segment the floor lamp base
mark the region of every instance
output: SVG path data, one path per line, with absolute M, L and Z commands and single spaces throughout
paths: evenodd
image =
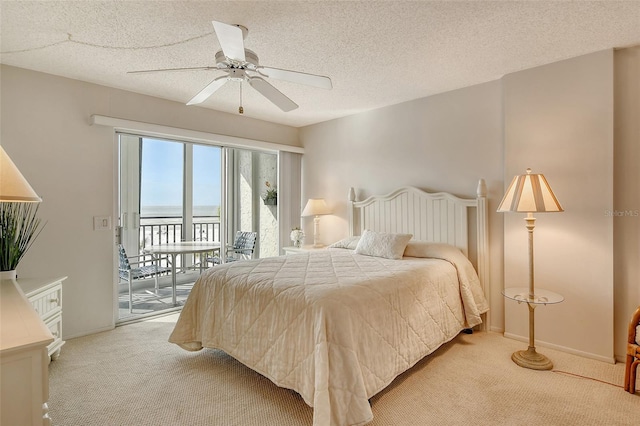
M 511 357 L 514 362 L 521 367 L 538 370 L 551 370 L 553 367 L 553 363 L 544 355 L 537 353 L 534 347 L 529 347 L 528 350 L 523 350 L 514 352 Z

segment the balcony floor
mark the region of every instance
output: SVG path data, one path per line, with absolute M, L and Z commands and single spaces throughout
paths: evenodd
M 159 290 L 157 294 L 155 292 L 153 279 L 149 280 L 142 280 L 134 282 L 133 295 L 133 312 L 129 312 L 129 302 L 128 285 L 125 283 L 119 285 L 118 310 L 118 324 L 135 321 L 152 316 L 163 314 L 181 309 L 185 302 L 195 282 L 200 274 L 196 271 L 189 271 L 187 272 L 181 272 L 176 275 L 176 307 L 172 303 L 172 299 L 171 276 L 164 276 L 159 278 Z

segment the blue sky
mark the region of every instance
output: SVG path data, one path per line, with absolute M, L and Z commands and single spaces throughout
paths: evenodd
M 182 202 L 183 191 L 182 187 L 183 165 L 183 143 L 173 142 L 144 138 L 143 142 L 141 184 L 141 206 L 180 206 Z M 220 159 L 221 151 L 219 147 L 200 145 L 193 145 L 194 192 L 194 206 L 220 206 Z

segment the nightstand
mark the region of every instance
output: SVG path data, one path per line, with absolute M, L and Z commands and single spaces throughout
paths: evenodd
M 317 251 L 326 249 L 326 246 L 318 247 L 314 247 L 311 245 L 306 245 L 308 246 L 297 247 L 293 246 L 283 247 L 283 252 L 284 250 L 285 255 L 288 255 L 296 253 L 307 252 Z
M 18 284 L 38 315 L 49 329 L 55 340 L 47 346 L 48 355 L 51 360 L 55 360 L 60 356 L 61 348 L 65 343 L 62 339 L 62 283 L 68 277 L 53 278 L 33 278 L 17 279 Z

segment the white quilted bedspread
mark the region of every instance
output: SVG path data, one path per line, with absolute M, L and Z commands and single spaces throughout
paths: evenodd
M 398 375 L 454 337 L 463 329 L 481 323 L 480 314 L 488 309 L 472 267 L 461 254 L 446 260 L 404 257 L 401 261 L 353 254 L 351 250 L 331 249 L 322 251 L 225 264 L 207 270 L 195 284 L 169 340 L 188 350 L 198 350 L 204 347 L 221 349 L 241 362 L 270 379 L 279 386 L 296 390 L 314 410 L 314 426 L 365 424 L 373 419 L 368 399 L 384 388 Z

